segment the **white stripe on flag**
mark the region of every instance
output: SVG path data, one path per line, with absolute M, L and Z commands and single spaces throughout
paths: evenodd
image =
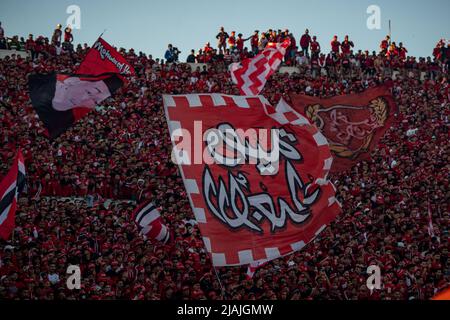
M 0 225 L 3 224 L 3 223 L 7 218 L 12 205 L 11 203 L 1 214 L 0 217 Z
M 141 209 L 135 219 L 136 223 L 137 222 L 141 219 L 141 216 L 153 206 L 155 205 L 152 203 L 150 203 L 145 206 L 145 207 Z
M 139 224 L 142 227 L 144 227 L 150 224 L 154 221 L 160 217 L 160 215 L 157 209 L 155 209 L 145 214 L 145 215 L 141 220 Z

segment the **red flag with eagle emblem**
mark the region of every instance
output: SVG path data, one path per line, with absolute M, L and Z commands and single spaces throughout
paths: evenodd
M 350 169 L 353 165 L 362 160 L 369 160 L 371 152 L 392 124 L 398 111 L 396 104 L 388 86 L 380 86 L 375 88 L 369 89 L 362 93 L 338 96 L 325 99 L 305 95 L 291 94 L 292 106 L 295 110 L 305 116 L 313 122 L 327 139 L 334 158 L 332 172 L 338 172 Z

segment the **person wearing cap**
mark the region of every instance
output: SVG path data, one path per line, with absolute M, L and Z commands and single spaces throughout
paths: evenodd
M 52 37 L 51 44 L 56 47 L 58 47 L 61 45 L 62 33 L 62 25 L 60 24 L 58 24 L 55 29 Z
M 304 55 L 307 57 L 309 57 L 309 47 L 311 42 L 311 38 L 309 34 L 309 30 L 307 29 L 306 29 L 300 40 L 300 46 Z

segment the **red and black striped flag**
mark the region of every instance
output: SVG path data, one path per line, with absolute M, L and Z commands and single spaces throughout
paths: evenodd
M 134 215 L 134 220 L 137 225 L 139 230 L 141 234 L 147 238 L 157 240 L 165 244 L 169 241 L 170 235 L 168 228 L 164 225 L 161 216 L 159 212 L 154 204 L 150 202 L 140 206 L 135 210 Z
M 11 168 L 0 184 L 0 238 L 6 240 L 10 237 L 15 225 L 15 214 L 17 206 L 18 196 L 22 191 L 25 185 L 25 178 L 26 174 L 25 169 L 23 156 L 20 150 L 19 150 L 15 160 Z

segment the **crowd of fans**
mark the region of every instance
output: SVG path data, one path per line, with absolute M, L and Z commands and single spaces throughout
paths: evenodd
M 438 49 L 433 59 L 404 58 L 398 49 L 398 60 L 388 53 L 370 54 L 358 51 L 347 70 L 344 63 L 347 55 L 335 55 L 333 64 L 315 66 L 311 61 L 299 67 L 299 73 L 272 75 L 262 94 L 275 104 L 282 96 L 289 102 L 289 91 L 324 97 L 359 92 L 385 82 L 390 83 L 400 110 L 397 120 L 381 141 L 370 161 L 360 163 L 348 172 L 332 176 L 344 211 L 319 237 L 300 252 L 272 261 L 259 269 L 251 280 L 246 277 L 246 267 L 213 269 L 194 219 L 178 169 L 170 160 L 171 145 L 162 104 L 162 95 L 201 92 L 239 93 L 228 75 L 226 59 L 208 59 L 208 67 L 193 69 L 187 64 L 169 64 L 133 50 L 120 50 L 136 70 L 136 76 L 118 92 L 54 142 L 50 142 L 43 134 L 43 127 L 30 103 L 27 91 L 27 75 L 34 72 L 70 72 L 81 62 L 89 47 L 79 46 L 73 50 L 57 50 L 59 34 L 50 43 L 35 50 L 31 58 L 8 57 L 0 61 L 0 177 L 6 173 L 18 147 L 23 150 L 27 172 L 27 186 L 19 201 L 14 234 L 9 241 L 0 241 L 0 299 L 251 299 L 331 299 L 342 300 L 365 299 L 428 299 L 450 283 L 449 240 L 449 101 L 448 62 Z M 139 202 L 150 200 L 155 202 L 172 233 L 171 241 L 165 245 L 141 238 L 132 219 L 132 212 L 137 206 L 119 199 Z M 255 53 L 261 50 L 261 38 L 269 41 L 291 35 L 287 30 L 244 39 L 239 33 L 234 42 L 251 40 L 251 48 L 243 51 Z M 69 290 L 66 285 L 67 268 L 69 264 L 79 265 L 82 273 L 81 290 Z M 382 275 L 381 290 L 368 291 L 366 269 L 371 264 L 379 265 Z M 218 46 L 201 52 L 227 53 L 232 43 L 222 29 L 217 36 Z M 300 40 L 301 54 L 308 59 L 323 55 L 310 45 L 317 40 L 312 37 L 308 46 Z M 86 197 L 89 201 L 75 201 L 61 197 Z M 429 230 L 428 210 L 432 212 L 433 231 Z M 353 44 L 347 39 L 346 45 L 352 53 Z M 114 199 L 112 203 L 104 204 L 104 199 Z
M 393 70 L 401 70 L 415 69 L 415 65 L 419 64 L 419 69 L 423 69 L 432 64 L 434 69 L 443 68 L 442 71 L 448 70 L 450 58 L 450 44 L 446 44 L 444 40 L 440 40 L 433 51 L 433 59 L 416 58 L 408 55 L 408 51 L 401 41 L 397 47 L 396 42 L 392 42 L 389 35 L 381 41 L 379 52 L 371 51 L 353 50 L 355 46 L 347 34 L 341 43 L 336 34 L 330 42 L 330 51 L 323 50 L 315 35 L 311 37 L 308 28 L 299 39 L 298 46 L 295 36 L 287 29 L 283 31 L 271 29 L 265 32 L 255 30 L 253 35 L 245 39 L 240 32 L 236 37 L 236 32 L 232 31 L 230 36 L 222 26 L 217 36 L 217 48 L 213 48 L 209 42 L 196 53 L 193 49 L 185 62 L 194 63 L 207 63 L 221 61 L 227 64 L 240 61 L 246 58 L 250 58 L 263 51 L 269 42 L 282 42 L 289 38 L 291 43 L 286 52 L 284 65 L 311 69 L 314 73 L 318 73 L 322 70 L 332 70 L 332 74 L 351 75 L 354 69 L 363 68 L 371 72 L 374 67 L 378 69 L 383 66 Z M 249 47 L 245 46 L 245 42 L 250 40 Z M 354 72 L 358 75 L 358 69 Z

